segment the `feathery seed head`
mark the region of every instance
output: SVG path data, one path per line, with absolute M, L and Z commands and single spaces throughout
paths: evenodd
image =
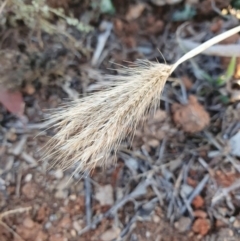
M 116 154 L 118 146 L 129 131 L 134 131 L 142 117 L 148 114 L 149 110 L 158 106 L 161 93 L 166 81 L 170 74 L 171 67 L 166 65 L 144 61 L 140 61 L 136 67 L 123 69 L 120 76 L 108 76 L 107 79 L 115 79 L 116 83 L 114 87 L 99 92 L 89 96 L 72 102 L 65 106 L 58 109 L 55 113 L 52 114 L 47 124 L 56 128 L 57 132 L 47 143 L 47 150 L 44 156 L 55 161 L 51 161 L 52 165 L 58 165 L 64 170 L 76 165 L 75 172 L 89 171 L 100 163 L 104 166 L 110 155 L 111 151 Z

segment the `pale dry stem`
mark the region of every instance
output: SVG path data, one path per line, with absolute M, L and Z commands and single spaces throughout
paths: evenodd
M 108 77 L 109 80 L 115 78 L 116 82 L 116 86 L 81 99 L 72 102 L 66 106 L 59 109 L 53 114 L 51 114 L 48 125 L 57 128 L 57 133 L 47 144 L 47 151 L 45 156 L 51 160 L 52 165 L 58 164 L 64 170 L 76 165 L 75 173 L 93 169 L 97 165 L 105 166 L 107 160 L 111 153 L 116 154 L 117 149 L 123 138 L 130 132 L 134 132 L 139 121 L 152 109 L 156 109 L 160 101 L 160 96 L 171 70 L 171 66 L 145 61 L 141 61 L 137 67 L 128 69 L 128 68 L 123 69 L 121 75 Z

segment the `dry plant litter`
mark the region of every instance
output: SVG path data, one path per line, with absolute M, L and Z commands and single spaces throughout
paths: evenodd
M 152 110 L 156 110 L 159 104 L 159 98 L 166 82 L 173 71 L 183 62 L 199 54 L 208 48 L 240 31 L 240 25 L 209 40 L 186 54 L 173 65 L 169 65 L 140 60 L 134 68 L 123 68 L 118 76 L 110 76 L 106 78 L 116 81 L 116 85 L 113 87 L 67 104 L 51 113 L 47 123 L 49 127 L 53 127 L 57 129 L 56 135 L 51 138 L 47 144 L 45 155 L 43 159 L 47 158 L 51 160 L 52 165 L 58 165 L 64 170 L 76 165 L 75 173 L 89 171 L 98 165 L 105 166 L 111 153 L 116 154 L 119 146 L 123 138 L 130 133 L 133 135 L 140 120 Z

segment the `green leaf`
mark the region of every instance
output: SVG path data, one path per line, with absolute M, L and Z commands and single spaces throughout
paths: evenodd
M 230 101 L 229 97 L 224 95 L 220 95 L 220 101 L 224 104 L 228 104 Z
M 227 69 L 225 74 L 221 76 L 220 75 L 216 81 L 216 83 L 219 87 L 220 86 L 224 84 L 230 80 L 233 76 L 235 72 L 236 64 L 236 57 L 234 56 L 232 57 Z
M 101 14 L 102 13 L 113 14 L 115 13 L 115 9 L 113 5 L 111 0 L 101 0 L 100 7 Z

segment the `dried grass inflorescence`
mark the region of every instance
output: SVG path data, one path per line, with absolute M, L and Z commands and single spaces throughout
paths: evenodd
M 166 81 L 170 74 L 171 67 L 166 65 L 144 61 L 140 61 L 137 67 L 123 69 L 120 76 L 115 76 L 116 86 L 81 99 L 72 102 L 68 105 L 62 107 L 53 114 L 52 113 L 48 123 L 57 129 L 57 133 L 47 144 L 48 150 L 45 155 L 53 160 L 52 165 L 58 164 L 62 169 L 66 169 L 76 164 L 76 172 L 90 170 L 98 164 L 104 165 L 111 152 L 116 153 L 118 146 L 129 131 L 133 132 L 136 128 L 139 121 L 152 109 L 156 109 L 160 101 L 160 96 Z M 113 76 L 108 77 L 112 80 Z
M 72 166 L 76 166 L 75 172 L 89 171 L 98 165 L 105 166 L 111 153 L 116 154 L 118 147 L 125 136 L 130 133 L 134 134 L 134 131 L 142 117 L 148 114 L 151 109 L 156 110 L 160 101 L 160 96 L 164 86 L 168 78 L 175 69 L 183 62 L 199 54 L 208 48 L 240 31 L 240 25 L 213 38 L 187 53 L 172 66 L 146 61 L 139 62 L 137 66 L 132 68 L 124 68 L 120 73 L 120 75 L 107 77 L 116 81 L 116 86 L 72 102 L 64 107 L 57 109 L 55 113 L 51 114 L 47 124 L 57 129 L 56 135 L 50 139 L 47 145 L 45 156 L 52 160 L 52 165 L 59 165 L 64 170 Z

